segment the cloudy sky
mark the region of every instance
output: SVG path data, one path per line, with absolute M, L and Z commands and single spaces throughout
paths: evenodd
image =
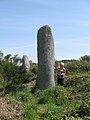
M 37 61 L 37 32 L 40 27 L 47 24 L 51 27 L 53 35 L 55 46 L 55 57 L 57 60 L 68 59 L 77 59 L 84 55 L 89 55 L 90 53 L 90 0 L 0 0 L 0 50 L 5 54 L 11 53 L 12 55 L 19 54 L 19 56 L 26 55 L 28 55 L 30 60 L 31 60 L 35 62 Z

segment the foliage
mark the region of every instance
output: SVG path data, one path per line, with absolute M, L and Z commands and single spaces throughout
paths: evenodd
M 32 120 L 36 120 L 37 114 L 36 110 L 36 106 L 35 105 L 31 105 L 31 103 L 27 103 L 24 105 L 23 116 L 22 115 L 21 120 L 23 119 Z
M 87 55 L 80 57 L 80 61 L 85 61 L 90 62 L 90 55 Z
M 19 120 L 36 120 L 37 116 L 37 102 L 33 94 L 31 93 L 31 89 L 23 88 L 23 89 L 16 92 L 17 93 L 12 93 L 11 96 L 15 99 L 22 102 L 23 104 L 22 103 L 23 108 L 23 112 L 22 116 L 20 116 Z
M 65 66 L 67 70 L 67 73 L 65 79 L 65 85 L 63 86 L 58 86 L 46 89 L 47 90 L 36 90 L 33 94 L 31 88 L 25 88 L 27 87 L 23 86 L 23 83 L 31 82 L 31 81 L 36 79 L 37 75 L 37 64 L 33 63 L 32 64 L 31 70 L 28 73 L 24 71 L 20 65 L 20 57 L 17 56 L 17 55 L 13 57 L 9 54 L 4 57 L 2 53 L 1 51 L 0 56 L 0 87 L 4 86 L 6 93 L 5 91 L 5 96 L 9 98 L 10 99 L 14 98 L 16 101 L 20 101 L 22 104 L 23 109 L 22 110 L 22 115 L 17 119 L 20 120 L 67 120 L 89 120 L 90 118 L 90 73 L 90 56 L 83 56 L 78 60 L 66 60 L 65 62 Z M 16 118 L 4 118 L 2 115 L 2 119 L 13 120 Z M 56 63 L 55 67 L 57 67 L 60 62 L 61 61 L 56 61 Z M 55 79 L 56 77 L 56 70 L 55 72 Z
M 11 54 L 9 54 L 5 56 L 3 56 L 3 53 L 0 53 L 1 58 L 0 61 L 0 77 L 1 89 L 2 87 L 4 92 L 10 92 L 8 91 L 12 92 L 15 91 L 19 89 L 19 86 L 21 89 L 22 84 L 30 81 L 36 79 L 37 75 L 36 74 L 36 68 L 34 71 L 34 66 L 32 70 L 33 71 L 28 72 L 28 74 L 25 70 L 24 71 L 20 65 L 21 63 L 21 59 L 18 55 L 14 55 L 14 57 L 11 56 Z
M 43 91 L 41 90 L 36 92 L 36 95 L 38 99 L 38 102 L 39 104 L 52 103 L 56 105 L 61 105 L 66 103 L 67 99 L 67 97 L 68 91 L 62 87 L 53 87 L 55 88 L 50 88 Z
M 78 60 L 74 60 L 65 62 L 65 66 L 67 70 L 67 74 L 71 74 L 84 73 L 82 72 L 86 73 L 87 71 L 87 74 L 90 70 L 90 56 L 88 55 L 86 55 L 79 58 L 81 59 Z

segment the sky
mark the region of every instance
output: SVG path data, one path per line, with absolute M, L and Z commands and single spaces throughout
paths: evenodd
M 78 59 L 82 56 L 86 55 L 90 55 L 90 4 L 90 0 L 0 0 L 0 49 L 5 55 L 8 54 L 16 55 L 17 53 L 21 58 L 23 55 L 27 55 L 32 62 L 37 62 L 37 33 L 38 29 L 44 25 L 49 25 L 52 30 L 53 38 L 54 38 L 55 50 L 55 59 L 57 60 L 74 59 Z

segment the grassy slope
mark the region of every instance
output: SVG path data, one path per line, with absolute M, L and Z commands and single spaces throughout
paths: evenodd
M 1 116 L 0 120 L 16 120 L 14 119 L 23 120 L 82 120 L 82 119 L 86 120 L 90 120 L 90 75 L 88 74 L 79 74 L 75 75 L 71 75 L 67 76 L 65 83 L 65 84 L 63 87 L 59 86 L 53 87 L 55 88 L 50 88 L 46 90 L 40 91 L 42 90 L 37 90 L 34 94 L 30 91 L 33 89 L 29 88 L 24 88 L 21 90 L 14 93 L 9 94 L 4 96 L 12 101 L 14 101 L 14 100 L 19 102 L 20 101 L 22 105 L 22 115 L 19 117 L 18 118 L 14 116 L 6 118 Z

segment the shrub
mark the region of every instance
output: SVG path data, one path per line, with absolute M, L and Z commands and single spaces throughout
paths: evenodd
M 36 92 L 36 96 L 38 99 L 38 103 L 41 104 L 52 103 L 56 105 L 61 105 L 65 104 L 68 98 L 68 91 L 63 87 L 52 87 L 54 88 L 49 88 L 46 90 L 42 90 L 44 91 L 40 90 Z

